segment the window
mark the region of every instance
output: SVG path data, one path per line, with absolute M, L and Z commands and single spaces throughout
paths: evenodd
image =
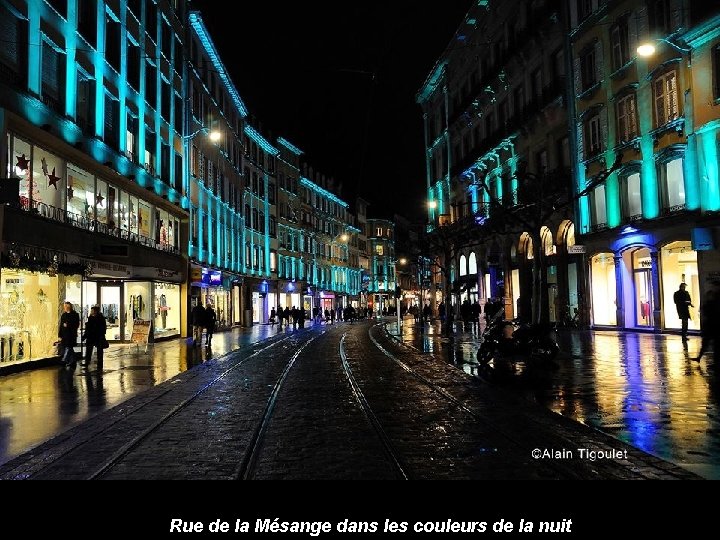
M 383 234 L 383 229 L 381 227 L 377 227 L 376 230 L 376 235 L 377 237 L 381 237 Z
M 524 112 L 525 105 L 524 86 L 520 86 L 515 89 L 514 94 L 514 112 L 516 116 L 520 116 Z
M 0 47 L 0 72 L 5 82 L 11 82 L 17 84 L 23 82 L 25 77 L 23 68 L 27 65 L 25 58 L 27 54 L 27 21 L 20 19 L 12 14 L 4 5 L 0 4 L 0 33 L 3 37 L 2 47 Z
M 713 78 L 714 96 L 716 100 L 720 100 L 720 45 L 716 45 L 712 50 L 713 70 Z
M 607 228 L 607 214 L 606 209 L 605 186 L 601 185 L 595 188 L 591 195 L 592 203 L 591 207 L 592 211 L 592 223 L 596 229 Z
M 104 142 L 109 146 L 115 149 L 118 149 L 119 135 L 119 103 L 112 95 L 105 93 L 104 114 Z
M 649 0 L 648 5 L 648 9 L 650 32 L 654 34 L 668 33 L 671 29 L 671 17 L 670 0 Z
M 611 27 L 610 34 L 612 53 L 612 59 L 613 69 L 617 70 L 624 66 L 629 60 L 628 27 L 627 19 L 624 18 L 619 20 L 616 24 Z
M 382 245 L 376 245 L 376 255 L 381 256 L 385 255 L 384 254 L 384 250 Z
M 269 233 L 271 237 L 275 238 L 277 235 L 277 221 L 275 217 L 271 215 L 270 220 L 270 231 Z
M 145 75 L 145 97 L 146 101 L 151 107 L 155 108 L 157 103 L 157 74 L 155 65 L 147 61 Z
M 97 0 L 78 0 L 78 5 L 77 9 L 78 17 L 78 32 L 92 47 L 96 47 L 97 29 Z
M 597 72 L 595 48 L 593 47 L 581 52 L 580 61 L 581 89 L 584 91 L 595 85 L 597 81 Z
M 140 90 L 140 47 L 128 40 L 127 45 L 127 78 L 128 82 L 132 88 L 139 92 Z
M 138 126 L 137 117 L 136 117 L 128 113 L 126 131 L 126 155 L 132 162 L 136 162 L 137 158 L 137 140 Z
M 635 171 L 621 177 L 622 187 L 622 204 L 624 217 L 632 221 L 642 217 L 641 179 L 639 172 Z
M 671 70 L 657 77 L 653 84 L 657 127 L 661 127 L 679 117 L 679 110 L 677 92 L 677 83 L 675 70 Z
M 601 141 L 600 118 L 598 113 L 585 122 L 584 130 L 585 152 L 585 158 L 591 158 L 599 154 L 602 150 Z
M 90 134 L 93 128 L 94 110 L 94 81 L 80 70 L 77 70 L 77 91 L 76 120 L 78 125 L 86 134 Z
M 64 103 L 64 90 L 63 85 L 65 74 L 65 57 L 51 44 L 43 39 L 42 44 L 42 97 L 45 104 L 59 114 L 64 114 L 65 110 Z
M 592 13 L 592 0 L 577 0 L 577 6 L 578 20 L 581 21 L 587 17 Z
M 671 212 L 684 209 L 686 201 L 684 182 L 683 157 L 675 157 L 671 159 L 663 162 L 660 166 L 659 177 L 663 194 L 664 201 L 664 207 Z
M 559 49 L 554 53 L 552 58 L 553 64 L 553 75 L 556 80 L 561 78 L 565 76 L 565 57 L 563 49 Z
M 252 223 L 251 228 L 255 230 L 259 230 L 259 214 L 257 209 L 253 209 L 252 212 Z
M 460 277 L 467 275 L 467 260 L 465 255 L 461 255 L 459 262 L 459 273 Z
M 268 194 L 268 198 L 269 204 L 273 205 L 276 204 L 276 187 L 275 183 L 271 182 L 270 184 L 269 182 Z
M 121 25 L 114 15 L 109 12 L 106 12 L 105 20 L 106 24 L 105 35 L 105 59 L 116 72 L 120 73 L 121 53 L 121 45 L 120 41 L 121 35 Z
M 547 151 L 543 149 L 539 151 L 536 155 L 536 173 L 540 175 L 544 174 L 548 169 L 548 158 Z
M 538 68 L 533 72 L 531 81 L 532 83 L 532 87 L 533 97 L 538 100 L 542 99 L 543 87 L 543 81 L 542 68 Z
M 628 142 L 638 136 L 638 129 L 636 107 L 636 93 L 631 93 L 618 100 L 616 106 L 618 137 L 618 143 Z

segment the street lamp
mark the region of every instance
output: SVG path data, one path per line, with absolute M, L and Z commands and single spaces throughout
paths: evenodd
M 665 43 L 682 53 L 688 53 L 692 50 L 688 47 L 684 47 L 666 38 L 654 38 L 653 40 L 641 43 L 637 48 L 638 55 L 646 58 L 654 55 L 657 49 L 653 42 L 660 42 Z
M 437 209 L 438 205 L 438 204 L 436 200 L 429 200 L 427 204 L 427 205 L 429 209 L 433 210 Z
M 212 130 L 206 127 L 202 127 L 191 134 L 183 137 L 183 139 L 185 142 L 189 141 L 193 139 L 201 133 L 207 133 L 209 138 L 213 142 L 218 142 L 222 137 L 222 132 L 216 129 Z

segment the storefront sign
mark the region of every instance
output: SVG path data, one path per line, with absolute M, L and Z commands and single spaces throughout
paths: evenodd
M 139 345 L 145 345 L 147 351 L 147 347 L 149 340 L 150 331 L 151 325 L 151 321 L 147 320 L 137 319 L 133 323 L 133 328 L 131 337 L 131 341 Z
M 696 251 L 707 251 L 715 249 L 711 230 L 707 228 L 693 228 L 691 232 L 692 249 Z
M 570 254 L 585 254 L 586 252 L 586 246 L 582 245 L 572 245 L 574 246 L 569 246 L 567 250 L 569 255 Z
M 95 261 L 85 261 L 91 268 L 90 277 L 119 278 L 128 278 L 132 276 L 131 267 L 124 265 Z

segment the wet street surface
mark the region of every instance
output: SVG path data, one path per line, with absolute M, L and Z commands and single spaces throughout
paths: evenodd
M 93 417 L 32 450 L 0 466 L 0 478 L 215 479 L 419 479 L 674 478 L 692 478 L 689 472 L 638 450 L 606 434 L 545 410 L 519 394 L 489 385 L 436 358 L 401 345 L 386 334 L 382 325 L 367 322 L 325 326 L 279 335 L 206 362 Z M 537 456 L 538 450 L 570 453 L 551 459 Z M 580 450 L 596 455 L 612 455 L 610 459 L 587 459 Z
M 490 382 L 493 387 L 530 399 L 555 412 L 596 428 L 649 453 L 680 465 L 706 478 L 720 479 L 720 374 L 711 352 L 699 363 L 690 360 L 700 349 L 700 338 L 690 336 L 686 355 L 680 336 L 620 332 L 559 331 L 557 335 L 561 350 L 553 368 L 529 369 L 521 364 L 514 373 L 500 376 L 479 368 L 476 359 L 479 329 L 458 333 L 451 342 L 440 335 L 439 325 L 428 326 L 422 334 L 418 327 L 410 324 L 403 327 L 403 341 L 419 350 L 428 352 L 468 373 Z M 392 333 L 397 333 L 396 325 L 387 326 Z
M 99 413 L 117 405 L 207 360 L 277 334 L 277 327 L 256 326 L 251 329 L 239 329 L 215 334 L 211 348 L 188 346 L 187 340 L 172 340 L 151 345 L 147 353 L 133 345 L 113 345 L 106 352 L 102 374 L 97 372 L 94 357 L 90 371 L 82 370 L 79 365 L 73 370 L 57 366 L 31 370 L 15 374 L 0 376 L 0 464 Z

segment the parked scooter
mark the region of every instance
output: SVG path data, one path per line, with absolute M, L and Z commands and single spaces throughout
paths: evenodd
M 487 365 L 492 359 L 501 358 L 509 360 L 513 363 L 518 360 L 525 360 L 536 361 L 540 364 L 548 364 L 558 355 L 559 347 L 554 337 L 554 324 L 529 324 L 517 319 L 510 321 L 503 320 L 502 313 L 498 313 L 494 318 L 489 321 L 481 337 L 482 341 L 477 353 L 477 359 L 480 365 Z

